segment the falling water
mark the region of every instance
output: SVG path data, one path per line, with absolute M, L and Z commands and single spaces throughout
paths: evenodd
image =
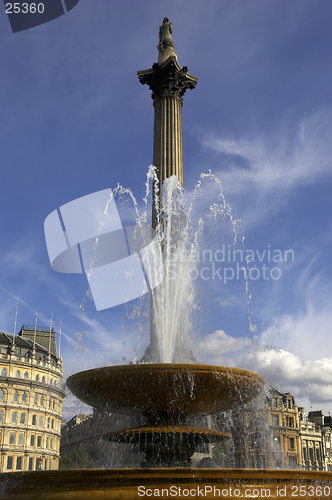
M 227 230 L 232 236 L 232 246 L 236 245 L 238 238 L 238 221 L 232 217 L 231 210 L 223 195 L 221 182 L 210 172 L 201 175 L 191 197 L 189 208 L 186 207 L 184 191 L 176 177 L 172 176 L 164 181 L 162 188 L 162 205 L 157 232 L 163 254 L 164 278 L 160 286 L 152 291 L 151 325 L 152 333 L 157 338 L 158 354 L 154 353 L 153 359 L 164 363 L 179 362 L 191 363 L 196 361 L 188 346 L 188 336 L 192 328 L 192 315 L 197 305 L 196 299 L 199 292 L 198 288 L 200 255 L 204 247 L 204 236 L 205 228 L 215 230 L 220 221 L 226 221 Z M 208 196 L 211 201 L 209 190 L 212 184 L 216 197 L 213 204 L 209 200 L 209 208 L 206 214 L 199 210 L 202 198 Z

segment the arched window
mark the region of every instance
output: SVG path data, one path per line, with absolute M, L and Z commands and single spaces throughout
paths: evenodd
M 22 395 L 22 403 L 27 403 L 27 395 L 28 394 L 24 393 Z
M 44 406 L 45 399 L 44 396 L 41 396 L 40 401 L 40 405 L 43 406 Z
M 34 404 L 37 405 L 38 403 L 38 396 L 39 395 L 35 394 L 34 399 Z
M 1 376 L 6 377 L 7 373 L 6 369 L 4 368 L 2 368 L 1 371 Z
M 45 383 L 46 381 L 45 376 L 43 376 L 42 379 L 42 383 Z
M 39 417 L 38 425 L 41 427 L 43 426 L 43 417 L 41 414 Z
M 14 402 L 18 402 L 19 398 L 19 395 L 17 391 L 15 391 L 13 396 L 13 400 Z
M 54 384 L 53 383 L 53 379 L 50 380 L 50 385 Z
M 3 401 L 4 400 L 4 396 L 5 394 L 3 390 L 0 390 L 0 401 Z
M 26 415 L 25 413 L 21 413 L 20 416 L 20 424 L 25 424 L 26 419 Z
M 17 370 L 15 374 L 16 379 L 17 378 L 21 378 L 21 374 L 20 370 Z
M 40 381 L 39 380 L 39 374 L 37 374 L 35 378 L 36 382 Z
M 35 414 L 32 416 L 32 425 L 36 425 L 36 421 L 37 417 Z
M 29 376 L 28 372 L 24 372 L 24 379 L 28 379 L 29 377 Z
M 11 417 L 11 423 L 17 423 L 17 412 L 12 412 Z

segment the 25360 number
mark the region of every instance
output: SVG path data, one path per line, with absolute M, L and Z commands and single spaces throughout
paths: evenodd
M 30 5 L 27 3 L 7 3 L 5 6 L 7 14 L 18 13 L 42 13 L 44 12 L 44 4 L 42 3 L 31 3 Z

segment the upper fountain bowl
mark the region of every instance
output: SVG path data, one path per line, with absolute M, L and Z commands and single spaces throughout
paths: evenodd
M 180 415 L 184 417 L 191 415 L 207 415 L 221 412 L 235 408 L 257 396 L 261 391 L 265 383 L 264 378 L 252 372 L 240 369 L 200 364 L 135 364 L 104 367 L 77 373 L 67 379 L 67 384 L 72 393 L 87 404 L 107 411 L 120 413 L 144 415 L 149 417 L 161 415 L 165 416 Z

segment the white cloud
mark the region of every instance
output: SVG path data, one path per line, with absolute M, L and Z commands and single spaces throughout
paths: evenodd
M 242 351 L 246 347 L 252 344 L 252 340 L 246 337 L 236 338 L 226 334 L 223 330 L 218 330 L 213 333 L 206 336 L 202 341 L 198 343 L 197 348 L 200 353 L 214 355 L 219 357 L 229 352 L 235 352 Z
M 312 404 L 321 404 L 332 403 L 332 358 L 323 358 L 312 361 L 302 361 L 299 357 L 288 351 L 282 349 L 278 350 L 271 348 L 263 350 L 252 350 L 246 357 L 242 366 L 243 368 L 258 372 L 265 377 L 270 384 L 280 386 L 282 390 L 290 392 L 296 397 L 302 398 L 304 397 Z
M 217 174 L 221 179 L 227 195 L 232 197 L 232 204 L 234 208 L 234 201 L 239 207 L 243 201 L 242 196 L 246 196 L 242 219 L 246 222 L 247 229 L 249 223 L 254 225 L 261 221 L 284 205 L 286 196 L 290 194 L 295 188 L 320 180 L 323 176 L 331 173 L 332 144 L 329 138 L 332 122 L 332 111 L 328 112 L 319 112 L 312 116 L 301 121 L 295 133 L 287 131 L 279 133 L 276 139 L 272 140 L 262 137 L 231 139 L 220 138 L 215 135 L 206 135 L 204 141 L 205 146 L 219 153 L 230 155 L 233 159 L 228 170 L 224 169 Z
M 219 330 L 209 335 L 198 345 L 199 352 L 205 355 L 207 362 L 214 365 L 233 366 L 258 373 L 266 378 L 267 382 L 285 392 L 289 392 L 295 396 L 298 406 L 303 405 L 309 411 L 308 405 L 318 406 L 328 412 L 332 402 L 332 357 L 322 357 L 318 359 L 304 361 L 298 356 L 288 350 L 271 347 L 260 348 L 253 344 L 253 341 L 246 337 L 236 338 L 226 334 L 223 330 Z M 230 355 L 225 356 L 226 353 L 233 353 Z

